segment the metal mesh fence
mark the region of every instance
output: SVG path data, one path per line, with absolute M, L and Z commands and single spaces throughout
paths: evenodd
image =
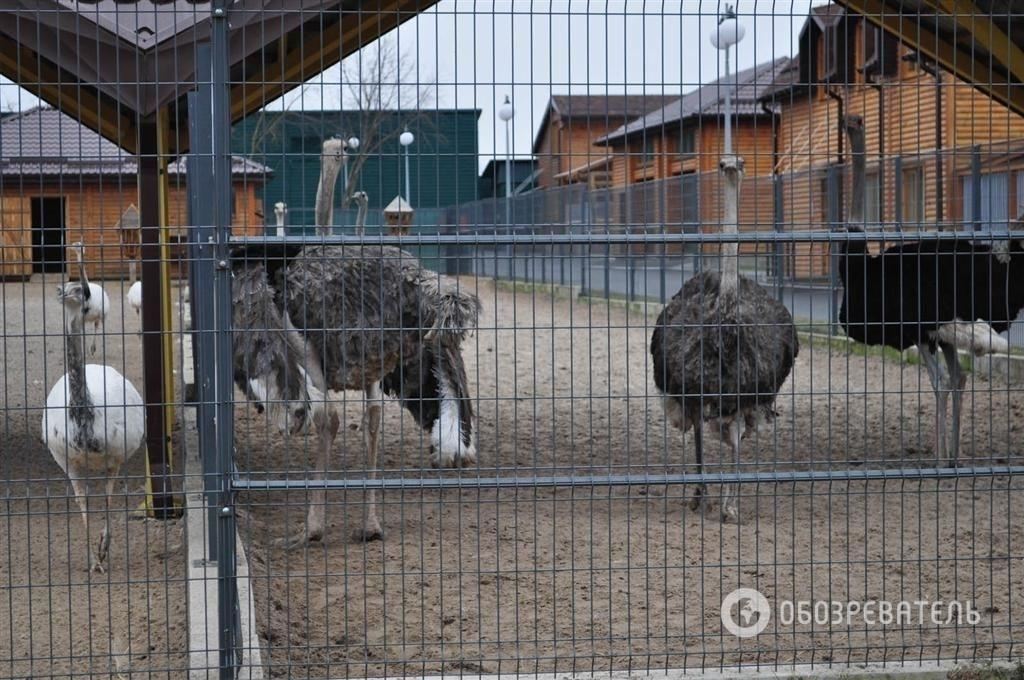
M 735 8 L 697 3 L 366 0 L 339 2 L 39 2 L 0 3 L 0 352 L 4 368 L 0 389 L 0 677 L 348 677 L 740 673 L 953 672 L 982 677 L 1021 674 L 1024 547 L 1020 417 L 1024 402 L 1024 235 L 1018 226 L 1024 187 L 1024 80 L 1014 3 L 750 2 Z

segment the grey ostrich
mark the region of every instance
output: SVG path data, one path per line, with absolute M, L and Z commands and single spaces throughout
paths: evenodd
M 755 282 L 738 274 L 736 242 L 723 245 L 722 272 L 705 271 L 688 280 L 662 311 L 657 320 L 650 345 L 655 384 L 663 396 L 663 405 L 670 423 L 684 432 L 693 427 L 698 470 L 703 473 L 703 428 L 705 423 L 715 423 L 724 442 L 731 446 L 738 469 L 741 439 L 748 430 L 776 415 L 773 407 L 778 391 L 789 375 L 800 347 L 790 312 Z M 737 234 L 739 184 L 742 176 L 742 158 L 727 155 L 721 160 L 725 189 L 725 219 L 722 233 Z M 729 485 L 721 509 L 723 519 L 739 520 L 736 485 Z M 694 496 L 692 506 L 695 510 L 706 502 L 707 489 L 702 484 Z
M 250 397 L 266 407 L 284 433 L 298 433 L 312 423 L 319 439 L 316 478 L 324 478 L 340 418 L 327 396 L 328 390 L 359 390 L 366 398 L 363 426 L 369 478 L 376 476 L 383 392 L 398 398 L 430 436 L 434 467 L 461 467 L 476 462 L 474 418 L 460 346 L 467 332 L 477 325 L 480 301 L 452 281 L 422 267 L 415 257 L 400 249 L 383 246 L 248 245 L 233 252 L 234 375 L 237 384 Z M 342 140 L 326 140 L 323 146 L 322 173 L 316 208 L 318 233 L 327 233 L 331 222 L 330 196 L 341 165 Z M 312 492 L 304 534 L 287 542 L 292 546 L 324 537 L 324 491 Z M 364 541 L 383 537 L 375 506 L 375 492 L 369 490 L 365 516 L 356 536 Z

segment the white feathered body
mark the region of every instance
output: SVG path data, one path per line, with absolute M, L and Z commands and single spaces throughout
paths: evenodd
M 110 301 L 109 297 L 103 288 L 97 284 L 93 283 L 88 283 L 91 296 L 91 304 L 89 310 L 84 314 L 83 319 L 86 324 L 91 323 L 95 325 L 102 324 L 110 307 Z
M 138 315 L 140 313 L 142 305 L 142 281 L 135 281 L 129 289 L 126 295 L 129 304 Z
M 73 417 L 72 409 L 68 409 L 69 395 L 68 375 L 62 376 L 49 392 L 42 421 L 42 435 L 55 461 L 68 474 L 69 463 L 78 474 L 91 473 L 103 474 L 120 468 L 142 445 L 145 431 L 145 419 L 143 399 L 132 383 L 110 366 L 88 364 L 84 367 L 87 386 L 92 403 L 93 416 L 83 424 Z

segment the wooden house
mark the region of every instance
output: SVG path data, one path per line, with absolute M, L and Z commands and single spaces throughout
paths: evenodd
M 837 5 L 813 7 L 799 37 L 799 53 L 761 98 L 778 108 L 775 170 L 782 185 L 781 215 L 783 229 L 819 229 L 842 217 L 843 182 L 829 177 L 828 168 L 846 162 L 841 117 L 851 112 L 865 118 L 868 161 L 866 221 L 894 228 L 954 228 L 961 220 L 988 219 L 1015 208 L 1016 179 L 990 160 L 1006 153 L 1005 140 L 1024 137 L 1024 119 L 922 58 L 917 52 L 901 44 L 897 39 Z M 800 277 L 827 276 L 830 264 L 828 244 L 798 244 L 792 249 L 791 274 Z M 971 157 L 980 145 L 984 168 L 1004 177 L 985 177 L 980 181 L 984 214 L 970 215 Z
M 122 252 L 123 230 L 121 220 L 130 207 L 139 204 L 136 158 L 60 111 L 48 108 L 36 108 L 0 119 L 0 278 L 23 278 L 37 272 L 64 271 L 66 260 L 65 245 L 79 240 L 85 244 L 90 277 L 115 278 L 124 276 L 129 268 Z M 233 224 L 237 234 L 263 234 L 264 221 L 256 190 L 270 170 L 242 157 L 233 157 Z M 173 245 L 184 238 L 187 224 L 186 164 L 181 158 L 168 165 L 171 187 L 167 205 L 172 241 L 172 258 L 180 257 L 180 249 Z
M 719 164 L 724 148 L 725 94 L 729 92 L 731 99 L 733 151 L 744 158 L 746 179 L 743 184 L 740 212 L 740 229 L 771 228 L 773 218 L 771 175 L 774 162 L 774 131 L 776 113 L 762 95 L 789 64 L 789 58 L 781 58 L 742 70 L 703 86 L 612 131 L 597 141 L 610 151 L 611 187 L 624 189 L 623 194 L 629 197 L 629 208 L 617 211 L 634 229 L 639 225 L 655 225 L 657 229 L 720 231 L 722 210 Z M 741 252 L 755 252 L 756 246 L 744 244 Z
M 537 188 L 544 189 L 578 183 L 587 183 L 595 189 L 609 185 L 607 170 L 613 155 L 612 149 L 595 142 L 614 130 L 678 97 L 655 94 L 625 95 L 589 94 L 585 95 L 553 95 L 549 101 L 534 141 L 533 150 L 538 169 Z

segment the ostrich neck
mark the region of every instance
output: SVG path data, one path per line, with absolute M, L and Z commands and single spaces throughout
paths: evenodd
M 80 319 L 76 317 L 66 318 L 66 331 L 65 354 L 69 396 L 69 407 L 72 412 L 72 419 L 79 423 L 83 420 L 75 416 L 76 412 L 84 409 L 91 410 L 93 405 L 89 393 L 85 375 L 84 349 L 85 341 L 85 332 L 84 325 Z
M 863 223 L 865 216 L 865 177 L 866 173 L 865 146 L 863 130 L 852 130 L 849 132 L 850 152 L 852 160 L 852 193 L 848 223 L 856 226 Z
M 740 173 L 737 168 L 727 168 L 723 170 L 724 182 L 724 220 L 721 232 L 725 235 L 733 235 L 738 234 L 738 208 Z M 721 289 L 728 291 L 734 291 L 738 286 L 738 242 L 732 241 L 723 244 L 721 251 L 722 255 L 721 274 Z
M 320 179 L 317 191 L 315 207 L 316 230 L 318 235 L 326 235 L 330 233 L 332 220 L 335 186 L 342 164 L 341 157 L 326 152 L 322 158 Z

